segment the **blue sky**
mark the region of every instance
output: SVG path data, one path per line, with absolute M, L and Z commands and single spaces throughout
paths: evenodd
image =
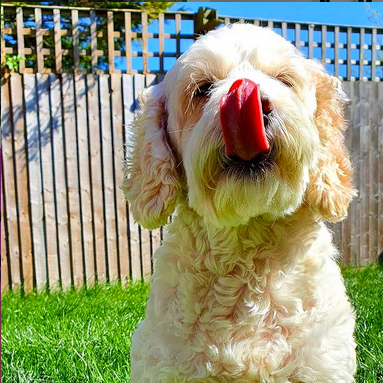
M 178 3 L 172 7 L 173 11 L 182 8 L 191 11 L 197 11 L 199 7 L 207 7 L 217 9 L 219 15 L 254 18 L 268 19 L 288 21 L 315 22 L 322 23 L 362 26 L 370 26 L 374 25 L 368 18 L 368 6 L 377 11 L 383 16 L 383 3 L 376 2 L 372 3 L 353 3 L 349 2 L 343 3 L 330 2 L 332 3 L 310 2 L 266 2 L 190 2 L 186 3 Z

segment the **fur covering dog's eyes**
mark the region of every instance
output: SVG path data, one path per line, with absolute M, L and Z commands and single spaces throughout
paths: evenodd
M 213 83 L 209 82 L 198 86 L 194 93 L 194 96 L 197 97 L 203 97 L 208 96 L 213 87 Z
M 285 85 L 290 88 L 294 88 L 294 84 L 292 79 L 288 76 L 282 74 L 277 76 L 277 80 L 278 80 Z

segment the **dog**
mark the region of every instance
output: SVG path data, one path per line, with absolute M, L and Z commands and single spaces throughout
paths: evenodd
M 163 82 L 144 90 L 133 126 L 132 146 L 128 155 L 122 187 L 137 222 L 150 230 L 166 224 L 170 215 L 175 213 L 161 247 L 157 250 L 145 318 L 133 335 L 131 351 L 131 383 L 219 382 L 224 383 L 283 383 L 288 382 L 351 383 L 356 369 L 355 343 L 353 336 L 355 318 L 336 259 L 339 253 L 332 243 L 332 235 L 325 223 L 343 220 L 354 194 L 350 159 L 343 142 L 343 133 L 346 128 L 344 109 L 347 99 L 339 80 L 327 74 L 320 63 L 303 57 L 295 47 L 270 29 L 244 24 L 232 24 L 210 32 L 198 39 L 167 73 Z

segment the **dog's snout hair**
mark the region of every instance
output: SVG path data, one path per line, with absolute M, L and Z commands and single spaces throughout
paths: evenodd
M 137 222 L 150 230 L 165 224 L 171 214 L 176 213 L 168 234 L 155 256 L 155 269 L 146 317 L 135 334 L 132 349 L 132 383 L 177 382 L 335 382 L 352 383 L 355 370 L 354 316 L 346 295 L 341 275 L 334 259 L 337 255 L 324 221 L 335 222 L 342 220 L 355 193 L 352 184 L 352 166 L 342 138 L 345 130 L 344 106 L 347 99 L 337 78 L 330 76 L 319 62 L 307 59 L 291 44 L 269 29 L 246 25 L 235 24 L 215 30 L 200 38 L 179 59 L 161 83 L 144 90 L 133 126 L 132 145 L 127 150 L 125 177 L 122 187 Z M 259 88 L 265 135 L 269 149 L 248 159 L 227 155 L 220 117 L 220 101 L 236 81 L 247 78 Z

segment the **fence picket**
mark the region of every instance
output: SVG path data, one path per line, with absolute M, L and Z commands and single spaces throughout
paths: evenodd
M 33 264 L 29 206 L 29 192 L 28 185 L 27 162 L 25 154 L 26 147 L 25 134 L 24 107 L 22 94 L 23 92 L 22 76 L 14 72 L 9 78 L 11 91 L 9 95 L 11 99 L 14 137 L 14 161 L 16 180 L 15 191 L 17 198 L 18 216 L 19 220 L 20 238 L 20 250 L 23 274 L 22 275 L 23 285 L 26 290 L 31 290 L 33 286 Z
M 383 82 L 378 82 L 378 100 L 376 101 L 376 105 L 379 109 L 379 114 L 378 121 L 379 119 L 378 142 L 378 154 L 377 158 L 378 172 L 378 255 L 383 251 L 383 197 L 382 199 L 383 191 Z
M 61 30 L 61 23 L 60 10 L 55 8 L 53 11 L 54 19 L 54 34 L 55 52 L 55 56 L 56 72 L 58 73 L 62 73 L 62 51 Z
M 180 14 L 176 14 L 175 17 L 175 24 L 176 30 L 175 28 L 176 40 L 176 58 L 178 59 L 181 53 L 181 16 Z
M 62 76 L 63 98 L 63 108 L 65 147 L 65 151 L 67 175 L 68 201 L 70 235 L 72 280 L 75 287 L 80 287 L 84 281 L 83 257 L 82 246 L 82 233 L 80 219 L 80 207 L 79 184 L 77 145 L 76 122 L 75 92 L 74 87 L 74 77 L 64 73 Z
M 101 146 L 100 123 L 99 75 L 87 75 L 87 85 L 89 112 L 89 120 L 88 118 L 89 128 L 90 158 L 91 166 L 91 185 L 92 197 L 93 219 L 93 228 L 95 243 L 95 250 L 96 254 L 95 261 L 96 277 L 99 282 L 105 281 L 107 277 L 106 268 L 106 240 L 104 228 L 105 221 L 103 208 L 104 204 L 104 189 L 102 186 L 102 169 Z
M 123 103 L 124 143 L 125 157 L 129 153 L 130 149 L 132 133 L 131 132 L 130 125 L 134 118 L 134 103 L 135 103 L 133 91 L 133 84 L 134 84 L 132 75 L 123 75 L 122 80 L 122 88 Z M 134 220 L 132 214 L 130 213 L 128 204 L 126 202 L 127 222 L 128 250 L 129 258 L 129 278 L 133 280 L 133 254 L 138 253 L 137 243 L 134 242 L 134 238 L 138 238 L 138 230 L 137 225 L 134 224 Z
M 362 81 L 364 77 L 364 37 L 365 29 L 363 28 L 362 27 L 360 31 L 359 42 L 359 80 Z
M 1 6 L 1 68 L 4 68 L 5 66 L 6 61 L 5 50 L 6 45 L 5 43 L 4 24 L 4 7 Z
M 43 73 L 44 71 L 44 63 L 43 46 L 42 25 L 42 13 L 40 8 L 36 8 L 35 10 L 36 34 L 36 45 L 37 65 L 37 69 L 38 73 Z
M 125 36 L 125 47 L 126 67 L 126 73 L 131 73 L 131 21 L 131 13 L 129 12 L 124 12 L 124 16 Z
M 96 14 L 94 10 L 90 11 L 90 29 L 91 49 L 91 61 L 92 73 L 96 73 L 97 69 L 97 64 L 98 60 L 97 53 L 97 31 Z
M 144 76 L 136 75 L 135 76 L 125 75 L 124 78 L 124 102 L 125 128 L 126 150 L 129 153 L 132 143 L 132 136 L 128 125 L 133 121 L 134 115 L 133 111 L 136 109 L 136 99 L 138 90 L 144 88 L 143 77 Z M 139 227 L 135 222 L 134 218 L 131 212 L 129 212 L 129 216 L 130 250 L 131 258 L 130 256 L 131 268 L 130 266 L 131 274 L 131 278 L 134 280 L 141 278 L 140 236 L 141 234 Z M 137 78 L 139 76 L 141 79 L 141 84 L 138 83 Z M 136 88 L 135 92 L 132 91 Z
M 376 62 L 377 54 L 376 56 L 377 51 L 376 47 L 377 41 L 377 32 L 376 28 L 373 28 L 372 32 L 371 43 L 372 47 L 371 52 L 371 80 L 375 80 L 377 78 L 376 73 Z
M 107 252 L 107 269 L 109 280 L 114 281 L 119 278 L 118 271 L 117 246 L 116 218 L 114 168 L 112 132 L 111 120 L 110 89 L 110 75 L 101 75 L 99 79 L 100 83 L 101 121 L 102 151 L 103 171 L 104 200 Z
M 42 165 L 43 195 L 44 205 L 43 209 L 46 240 L 45 242 L 46 248 L 46 259 L 48 271 L 48 277 L 47 284 L 51 290 L 58 287 L 59 283 L 59 270 L 57 254 L 57 245 L 56 218 L 53 173 L 52 142 L 52 135 L 50 113 L 49 86 L 49 75 L 37 73 L 36 76 L 37 85 L 38 115 L 39 125 L 40 145 L 41 161 Z
M 9 257 L 10 259 L 9 249 L 7 245 L 7 241 L 5 221 L 6 221 L 5 207 L 4 194 L 5 196 L 4 189 L 4 172 L 1 168 L 1 293 L 6 291 L 12 287 L 11 279 L 9 275 L 10 274 Z M 1 158 L 1 165 L 3 164 L 3 160 Z
M 144 229 L 140 226 L 138 227 L 139 251 L 139 257 L 140 273 L 141 279 L 143 279 L 150 274 L 150 267 L 151 267 L 149 258 L 144 256 L 144 254 L 150 254 L 150 234 L 148 230 Z M 134 76 L 134 94 L 135 100 L 138 100 L 139 95 L 146 86 L 146 76 L 138 74 Z
M 151 274 L 153 271 L 153 257 L 154 253 L 161 243 L 161 232 L 160 227 L 159 229 L 155 229 L 151 231 L 149 237 L 150 253 L 150 268 Z M 146 75 L 146 87 L 157 84 L 158 82 L 158 76 L 157 76 L 153 74 L 150 74 Z M 149 266 L 147 264 L 146 268 L 147 270 Z
M 46 286 L 47 280 L 47 271 L 45 241 L 45 234 L 43 226 L 43 209 L 42 186 L 41 162 L 40 151 L 40 143 L 38 121 L 38 108 L 36 94 L 36 80 L 35 75 L 26 74 L 23 76 L 24 86 L 25 110 L 25 115 L 27 135 L 27 158 L 29 170 L 29 178 L 30 200 L 32 229 L 33 251 L 35 271 L 36 288 L 39 292 Z
M 351 52 L 352 34 L 352 28 L 348 27 L 347 30 L 347 73 L 346 78 L 349 82 L 351 79 L 352 75 L 351 56 Z
M 17 8 L 16 11 L 16 16 L 17 38 L 17 51 L 18 55 L 23 56 L 24 56 L 24 37 L 23 30 L 24 26 L 23 13 L 23 9 L 21 8 Z M 19 64 L 19 73 L 23 73 L 25 69 L 25 61 L 20 59 Z
M 83 238 L 82 237 L 83 266 L 85 275 L 86 283 L 92 285 L 95 281 L 94 246 L 93 238 L 92 213 L 91 192 L 89 166 L 89 148 L 87 122 L 87 110 L 88 110 L 86 97 L 87 91 L 85 75 L 76 75 L 75 78 L 76 114 L 79 167 L 80 192 L 80 213 Z
M 164 14 L 160 12 L 158 20 L 159 26 L 159 54 L 160 68 L 160 72 L 163 72 L 164 70 Z
M 360 113 L 361 123 L 360 138 L 361 160 L 366 159 L 363 165 L 360 169 L 360 186 L 361 208 L 360 218 L 361 220 L 361 246 L 360 250 L 361 264 L 366 265 L 368 262 L 368 242 L 369 226 L 368 217 L 369 213 L 368 208 L 368 203 L 370 188 L 369 180 L 368 176 L 369 172 L 368 148 L 370 129 L 369 130 L 370 116 L 369 89 L 368 83 L 359 82 L 360 88 L 361 100 L 362 100 Z
M 1 103 L 1 123 L 2 145 L 2 167 L 4 174 L 5 184 L 4 182 L 5 201 L 5 205 L 8 239 L 8 245 L 10 257 L 10 268 L 12 275 L 12 288 L 16 289 L 21 287 L 22 282 L 20 270 L 21 265 L 19 239 L 19 232 L 16 199 L 16 195 L 14 192 L 15 180 L 14 175 L 14 151 L 13 144 L 14 128 L 12 122 L 11 115 L 10 94 L 9 83 L 4 78 L 2 80 Z
M 334 29 L 334 76 L 337 77 L 339 76 L 339 30 L 340 30 L 338 26 L 337 25 Z
M 108 11 L 110 12 L 107 12 L 107 25 L 108 45 L 108 55 L 109 73 L 113 73 L 115 69 L 114 60 L 115 55 L 114 38 L 114 27 L 113 12 Z
M 348 218 L 342 221 L 341 228 L 342 242 L 340 243 L 340 247 L 342 258 L 342 263 L 349 264 L 351 260 L 351 228 L 352 218 L 351 211 L 351 205 L 348 212 Z M 351 126 L 349 126 L 345 133 L 345 143 L 346 147 L 350 150 L 352 143 L 353 130 Z M 351 121 L 352 109 L 349 104 L 345 111 L 345 117 L 346 121 Z M 347 82 L 343 84 L 346 95 L 350 95 L 351 89 L 351 83 Z
M 68 196 L 65 160 L 63 115 L 61 95 L 62 90 L 60 78 L 54 74 L 50 74 L 50 85 L 51 111 L 53 138 L 52 142 L 54 158 L 55 186 L 56 197 L 58 253 L 59 257 L 59 266 L 60 282 L 62 289 L 67 290 L 72 286 L 72 276 L 71 255 L 70 250 L 68 206 Z
M 313 39 L 314 25 L 312 24 L 311 23 L 308 27 L 308 58 L 312 59 L 313 57 Z
M 72 34 L 73 56 L 73 62 L 74 72 L 76 75 L 79 71 L 80 64 L 79 49 L 79 36 L 78 15 L 78 10 L 72 10 L 71 12 L 72 24 Z
M 375 162 L 378 157 L 379 123 L 379 107 L 374 100 L 378 100 L 378 83 L 373 83 L 369 85 L 370 90 L 369 95 L 370 112 L 369 127 L 370 135 L 368 152 L 369 172 L 369 179 L 368 210 L 367 212 L 369 221 L 368 246 L 368 250 L 369 254 L 368 259 L 368 263 L 372 263 L 376 260 L 376 256 L 378 252 L 378 224 L 377 226 L 378 218 L 378 202 L 379 198 L 378 189 L 378 166 L 375 166 Z
M 147 26 L 148 28 L 147 14 L 142 12 L 141 17 L 142 38 L 142 52 L 143 68 L 143 72 L 144 74 L 148 73 L 148 47 Z
M 353 180 L 355 187 L 358 192 L 358 196 L 356 197 L 351 205 L 351 216 L 354 223 L 351 228 L 351 261 L 353 265 L 359 265 L 360 249 L 360 203 L 361 199 L 360 192 L 360 165 L 361 161 L 360 152 L 360 137 L 359 132 L 361 128 L 359 119 L 360 111 L 360 100 L 359 83 L 350 82 L 351 113 L 350 124 L 356 131 L 352 136 L 351 157 L 353 161 L 354 171 Z
M 324 25 L 322 25 L 321 30 L 321 60 L 324 66 L 326 63 L 326 50 L 327 46 L 326 37 L 327 27 Z
M 123 283 L 126 283 L 130 273 L 128 260 L 129 252 L 128 248 L 127 225 L 127 216 L 125 200 L 124 196 L 120 188 L 123 180 L 124 143 L 123 109 L 122 108 L 123 104 L 122 89 L 122 76 L 118 74 L 113 74 L 111 77 L 111 87 L 112 91 L 111 96 L 112 100 L 113 122 L 114 148 L 115 175 L 116 185 L 116 203 L 118 238 L 118 263 L 119 275 Z

